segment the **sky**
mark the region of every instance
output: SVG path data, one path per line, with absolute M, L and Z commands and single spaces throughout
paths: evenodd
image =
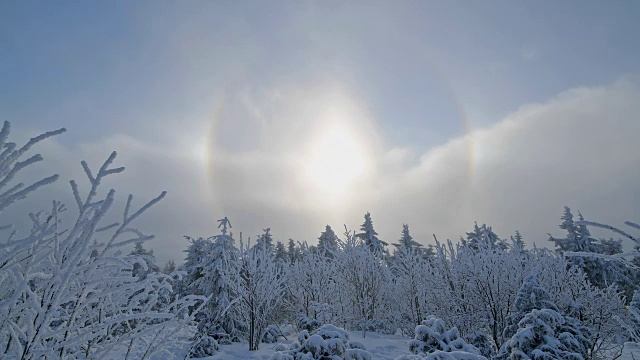
M 71 201 L 68 179 L 82 179 L 81 159 L 97 168 L 114 149 L 119 153 L 116 163 L 128 169 L 104 185 L 115 188 L 121 200 L 132 192 L 140 205 L 166 189 L 169 195 L 138 223 L 138 227 L 157 236 L 150 244 L 160 261 L 184 259 L 185 235 L 206 237 L 218 233 L 216 220 L 228 215 L 236 235 L 253 238 L 268 226 L 276 239 L 314 242 L 327 223 L 340 234 L 345 226 L 357 230 L 368 210 L 383 241 L 397 242 L 403 223 L 408 223 L 415 239 L 424 244 L 432 243 L 432 235 L 455 240 L 473 228 L 474 221 L 490 225 L 504 239 L 519 230 L 529 245 L 547 246 L 548 233 L 562 235 L 558 226 L 564 205 L 581 211 L 587 219 L 621 225 L 627 220 L 639 221 L 640 131 L 640 4 L 636 1 L 535 1 L 314 1 L 124 1 L 90 2 L 3 1 L 0 7 L 0 119 L 11 121 L 13 141 L 20 141 L 48 130 L 66 127 L 69 131 L 36 147 L 46 160 L 23 176 L 33 178 L 58 172 L 60 181 L 3 213 L 4 221 L 23 224 L 26 212 L 47 207 L 52 199 Z

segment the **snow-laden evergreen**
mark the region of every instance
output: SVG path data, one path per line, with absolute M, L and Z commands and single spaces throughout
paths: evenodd
M 238 320 L 237 308 L 233 306 L 233 300 L 235 296 L 231 282 L 231 276 L 238 263 L 238 252 L 232 234 L 227 231 L 232 226 L 226 217 L 218 220 L 221 233 L 207 239 L 186 237 L 190 242 L 184 267 L 186 275 L 183 279 L 183 292 L 205 295 L 210 299 L 204 310 L 195 316 L 199 320 L 198 335 L 204 338 L 213 336 L 216 341 L 238 340 L 242 338 L 243 326 Z M 202 340 L 204 344 L 212 343 Z
M 315 330 L 310 333 L 306 330 L 302 330 L 297 337 L 297 341 L 287 346 L 282 345 L 275 349 L 278 350 L 269 360 L 323 360 L 327 359 L 336 360 L 368 360 L 373 358 L 361 344 L 349 341 L 349 333 L 343 329 L 330 324 L 321 327 Z
M 326 225 L 325 231 L 323 231 L 318 239 L 318 247 L 319 253 L 325 256 L 333 258 L 337 250 L 338 252 L 339 239 L 333 230 L 330 225 Z
M 378 233 L 374 230 L 371 215 L 368 211 L 364 216 L 365 222 L 361 225 L 360 229 L 362 232 L 357 234 L 356 237 L 360 238 L 373 254 L 377 257 L 382 257 L 386 252 L 385 248 L 388 244 L 378 238 Z
M 479 249 L 481 247 L 497 248 L 501 250 L 505 250 L 509 247 L 506 242 L 498 237 L 498 235 L 494 233 L 491 227 L 484 224 L 480 226 L 475 222 L 474 231 L 467 233 L 467 239 L 462 239 L 461 243 L 475 250 Z
M 549 294 L 545 288 L 539 285 L 536 271 L 533 274 L 526 278 L 516 296 L 514 305 L 515 309 L 515 312 L 507 318 L 503 334 L 505 338 L 511 338 L 518 330 L 518 323 L 530 312 L 535 309 L 550 309 L 559 312 L 559 308 L 553 303 Z
M 555 244 L 557 250 L 560 254 L 583 253 L 590 253 L 604 255 L 614 255 L 622 253 L 621 240 L 605 239 L 596 239 L 592 237 L 582 214 L 578 213 L 579 222 L 574 221 L 570 208 L 565 206 L 561 220 L 563 220 L 559 227 L 567 232 L 566 237 L 558 238 L 551 236 L 549 240 Z M 569 258 L 571 262 L 584 270 L 590 282 L 594 285 L 603 288 L 615 284 L 630 298 L 638 281 L 638 271 L 618 262 L 607 261 L 606 257 L 590 256 L 578 256 Z
M 511 360 L 526 359 L 570 359 L 579 360 L 586 359 L 592 345 L 589 339 L 589 329 L 578 320 L 562 314 L 559 309 L 551 300 L 546 290 L 538 284 L 536 273 L 526 279 L 516 298 L 516 313 L 509 317 L 504 333 L 506 337 L 511 337 L 502 346 L 496 358 L 498 360 L 507 359 Z M 517 322 L 517 328 L 513 323 Z
M 460 335 L 456 327 L 447 330 L 444 321 L 434 316 L 430 315 L 419 325 L 415 329 L 415 338 L 409 342 L 410 351 L 415 353 L 438 359 L 438 355 L 447 358 L 439 353 L 453 353 L 448 355 L 456 359 L 463 359 L 467 358 L 482 359 L 486 360 L 486 357 L 480 356 L 480 350 L 466 342 Z

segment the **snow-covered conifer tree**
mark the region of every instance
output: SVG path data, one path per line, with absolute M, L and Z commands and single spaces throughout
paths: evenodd
M 518 230 L 516 230 L 514 236 L 511 237 L 512 243 L 513 244 L 512 247 L 521 250 L 525 248 L 525 244 L 522 236 Z
M 321 233 L 320 237 L 318 239 L 318 247 L 320 254 L 328 257 L 333 258 L 335 253 L 338 249 L 338 243 L 339 239 L 333 230 L 330 225 L 326 225 L 325 231 Z
M 383 257 L 385 254 L 385 248 L 388 244 L 378 238 L 378 233 L 374 230 L 372 221 L 371 216 L 368 211 L 364 216 L 365 220 L 360 229 L 362 232 L 356 235 L 356 236 L 364 241 L 364 243 L 375 256 L 379 258 Z
M 206 307 L 207 320 L 210 322 L 209 327 L 209 332 L 223 332 L 231 336 L 232 339 L 236 339 L 240 336 L 241 326 L 237 320 L 237 308 L 233 306 L 232 299 L 236 296 L 233 292 L 233 285 L 230 284 L 232 273 L 237 266 L 238 258 L 238 251 L 235 245 L 235 241 L 230 233 L 227 233 L 227 226 L 231 227 L 227 217 L 220 220 L 221 234 L 214 236 L 208 252 L 203 260 L 204 264 L 203 270 L 207 285 L 207 290 L 211 292 L 205 294 L 211 297 L 210 303 Z
M 467 238 L 462 240 L 462 244 L 476 250 L 481 246 L 487 246 L 493 249 L 496 248 L 501 250 L 505 250 L 508 248 L 508 244 L 503 240 L 498 237 L 493 231 L 491 227 L 483 223 L 482 226 L 478 226 L 477 221 L 474 225 L 474 230 L 467 234 Z
M 276 260 L 286 263 L 288 262 L 288 257 L 286 249 L 283 243 L 279 241 L 276 242 L 275 251 L 275 256 Z
M 510 316 L 504 332 L 506 337 L 510 337 L 501 347 L 496 359 L 572 359 L 579 360 L 586 359 L 591 345 L 589 338 L 589 329 L 578 320 L 562 314 L 558 308 L 550 299 L 548 292 L 538 284 L 536 273 L 526 279 L 518 294 L 515 305 L 517 312 Z
M 162 269 L 162 272 L 167 275 L 169 275 L 176 271 L 178 269 L 174 260 L 170 260 L 166 262 Z
M 275 250 L 275 246 L 273 243 L 273 238 L 271 233 L 270 232 L 270 228 L 265 228 L 263 233 L 258 238 L 256 242 L 256 246 L 261 247 L 265 247 L 267 251 L 268 251 L 273 254 L 274 254 Z
M 517 332 L 519 321 L 523 319 L 525 315 L 535 309 L 550 309 L 559 312 L 559 308 L 553 303 L 549 294 L 545 288 L 539 285 L 537 278 L 537 273 L 534 273 L 525 279 L 517 294 L 514 305 L 515 309 L 515 312 L 507 318 L 506 325 L 504 329 L 504 334 L 505 338 L 510 338 Z
M 287 256 L 289 260 L 289 263 L 293 264 L 301 258 L 301 254 L 300 249 L 295 243 L 296 242 L 292 239 L 288 239 L 287 250 Z
M 406 248 L 404 249 L 419 248 L 423 245 L 413 240 L 413 238 L 410 234 L 409 230 L 409 226 L 407 224 L 403 224 L 402 234 L 398 244 L 392 244 L 397 248 Z
M 193 238 L 189 236 L 184 236 L 190 243 L 185 252 L 187 255 L 184 263 L 181 267 L 186 273 L 182 280 L 181 289 L 184 294 L 190 294 L 203 295 L 211 292 L 210 281 L 210 277 L 205 278 L 206 272 L 205 273 L 206 260 L 211 252 L 212 242 L 212 238 L 205 239 L 201 237 Z
M 549 240 L 555 244 L 560 254 L 571 253 L 588 253 L 608 255 L 614 255 L 622 252 L 621 240 L 597 240 L 592 237 L 581 213 L 577 213 L 580 221 L 574 222 L 570 208 L 565 206 L 564 212 L 561 218 L 563 221 L 559 228 L 568 231 L 565 238 L 556 238 L 551 235 Z M 590 282 L 602 289 L 616 283 L 625 292 L 628 297 L 632 297 L 633 291 L 636 287 L 638 272 L 632 268 L 618 262 L 607 261 L 605 257 L 595 256 L 578 256 L 569 258 L 569 261 L 584 270 Z

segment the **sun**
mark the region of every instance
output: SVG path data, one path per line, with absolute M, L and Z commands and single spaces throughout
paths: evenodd
M 355 134 L 345 126 L 340 124 L 334 124 L 321 129 L 316 137 L 311 142 L 306 162 L 306 175 L 313 189 L 326 196 L 340 196 L 345 194 L 355 183 L 366 175 L 368 160 L 364 147 Z

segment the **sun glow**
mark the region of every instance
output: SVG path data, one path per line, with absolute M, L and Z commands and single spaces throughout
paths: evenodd
M 306 167 L 308 179 L 314 188 L 326 196 L 336 196 L 343 195 L 349 188 L 366 174 L 368 160 L 364 148 L 357 138 L 348 128 L 339 124 L 323 128 L 316 139 L 312 141 L 307 159 Z

